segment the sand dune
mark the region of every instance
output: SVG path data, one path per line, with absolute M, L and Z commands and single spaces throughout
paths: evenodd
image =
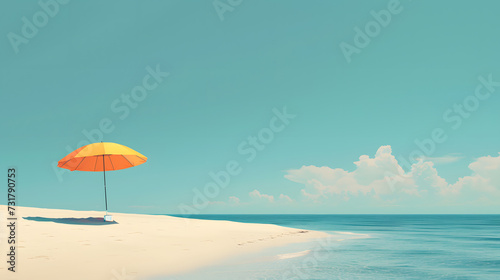
M 303 242 L 313 238 L 327 237 L 326 233 L 287 228 L 273 225 L 240 223 L 225 221 L 200 220 L 154 215 L 124 214 L 112 213 L 116 223 L 105 223 L 101 221 L 103 212 L 60 210 L 23 207 L 18 207 L 17 260 L 15 273 L 8 271 L 7 257 L 8 247 L 6 239 L 6 206 L 0 206 L 2 225 L 0 243 L 0 253 L 3 257 L 0 263 L 0 279 L 51 279 L 55 280 L 80 279 L 104 280 L 141 279 L 148 276 L 173 274 L 216 263 L 235 255 L 253 252 L 269 247 L 284 245 L 288 243 Z

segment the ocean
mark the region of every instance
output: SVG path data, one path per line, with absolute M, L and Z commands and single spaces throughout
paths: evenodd
M 271 249 L 259 253 L 229 260 L 219 265 L 201 269 L 188 274 L 154 279 L 188 280 L 229 279 L 295 280 L 302 279 L 467 279 L 500 279 L 500 215 L 195 215 L 190 218 L 216 220 L 224 220 L 248 223 L 263 223 L 332 233 L 332 238 Z

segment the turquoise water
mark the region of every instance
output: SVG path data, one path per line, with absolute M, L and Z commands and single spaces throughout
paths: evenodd
M 332 233 L 332 238 L 325 240 L 273 249 L 237 259 L 229 260 L 225 263 L 184 275 L 157 279 L 306 279 L 500 279 L 500 215 L 198 215 L 191 218 L 218 220 L 226 220 L 249 223 L 265 223 Z

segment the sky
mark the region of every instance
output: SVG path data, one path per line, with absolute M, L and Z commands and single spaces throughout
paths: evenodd
M 2 169 L 17 167 L 17 202 L 21 206 L 82 210 L 104 210 L 103 173 L 71 171 L 55 167 L 57 162 L 76 148 L 94 142 L 113 142 L 125 145 L 149 157 L 144 165 L 106 173 L 110 212 L 190 214 L 232 213 L 237 214 L 333 214 L 500 213 L 500 131 L 498 127 L 500 96 L 498 17 L 499 2 L 382 0 L 336 1 L 227 1 L 94 1 L 41 0 L 37 1 L 4 1 L 1 5 L 0 76 L 1 112 L 0 164 Z

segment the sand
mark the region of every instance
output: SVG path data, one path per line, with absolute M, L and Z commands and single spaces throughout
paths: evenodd
M 16 269 L 15 273 L 8 271 L 7 254 L 9 249 L 6 238 L 8 234 L 6 215 L 6 206 L 1 205 L 0 210 L 0 256 L 0 279 L 31 280 L 35 279 L 68 280 L 87 279 L 124 280 L 141 279 L 156 275 L 170 275 L 184 272 L 218 263 L 233 256 L 255 252 L 266 248 L 285 245 L 290 243 L 305 242 L 312 239 L 326 237 L 326 233 L 262 224 L 250 224 L 234 222 L 190 219 L 159 215 L 146 215 L 113 213 L 113 218 L 118 223 L 105 223 L 88 217 L 103 218 L 103 212 L 48 209 L 25 207 L 17 207 L 17 235 L 18 243 Z

